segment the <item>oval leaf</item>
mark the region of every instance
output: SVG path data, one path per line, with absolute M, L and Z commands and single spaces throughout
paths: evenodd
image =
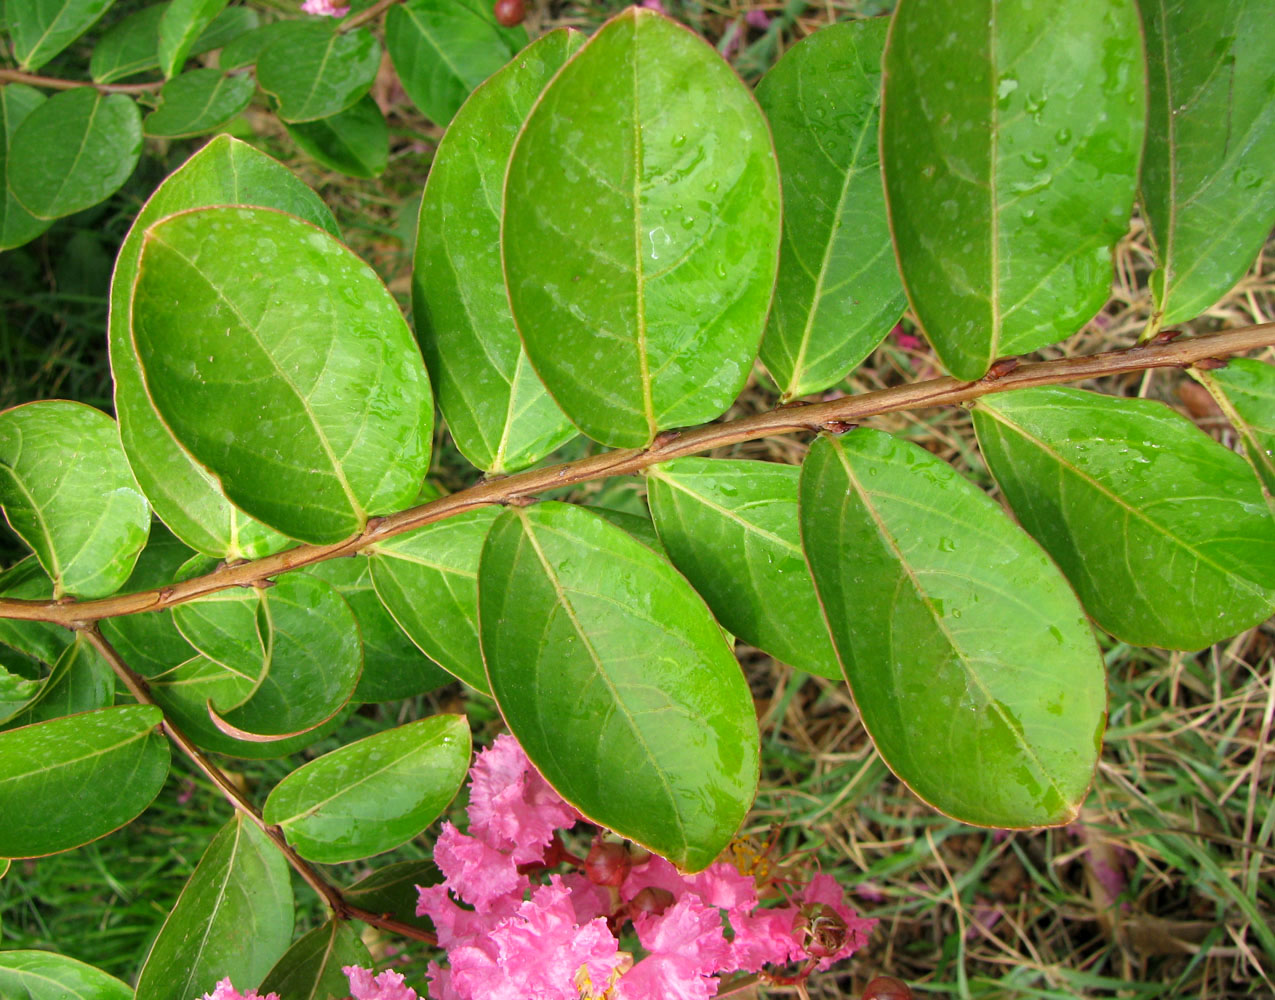
M 52 222 L 34 217 L 19 204 L 13 195 L 9 181 L 10 159 L 10 148 L 13 136 L 20 125 L 32 111 L 47 99 L 33 87 L 11 83 L 0 86 L 0 251 L 19 246 L 35 238 L 47 229 Z
M 146 135 L 157 137 L 188 137 L 215 130 L 236 116 L 248 106 L 255 91 L 255 84 L 251 77 L 244 75 L 226 75 L 215 69 L 204 68 L 193 70 L 172 79 L 161 89 L 160 106 L 145 119 L 143 125 Z
M 517 133 L 543 86 L 583 41 L 581 34 L 560 30 L 544 36 L 476 91 L 453 120 L 436 152 L 422 198 L 415 253 L 412 290 L 416 330 L 449 432 L 461 453 L 478 468 L 497 474 L 531 465 L 577 433 L 532 371 L 510 314 L 500 255 L 501 203 L 484 192 L 499 190 Z
M 234 508 L 221 492 L 214 478 L 179 445 L 155 410 L 147 394 L 130 335 L 134 287 L 145 230 L 154 222 L 177 211 L 210 205 L 253 204 L 289 212 L 337 235 L 336 222 L 316 195 L 275 160 L 228 136 L 217 136 L 164 181 L 141 210 L 121 248 L 112 280 L 109 325 L 109 346 L 121 440 L 136 478 L 158 515 L 184 542 L 207 555 L 229 560 L 260 557 L 285 547 L 289 540 Z
M 1065 824 L 1075 817 L 1091 782 L 1105 723 L 1105 677 L 1102 659 L 1082 610 L 1056 565 L 994 502 L 939 459 L 915 445 L 866 428 L 839 440 L 817 440 L 802 469 L 801 520 L 805 549 L 830 629 L 864 724 L 885 762 L 914 792 L 941 811 L 969 824 L 1006 828 Z
M 385 118 L 375 100 L 366 96 L 346 110 L 330 117 L 311 122 L 285 124 L 288 133 L 302 150 L 327 167 L 353 177 L 375 178 L 384 171 L 388 163 L 389 132 Z
M 1209 3 L 1138 0 L 1146 30 L 1149 92 L 1148 130 L 1142 165 L 1140 195 L 1155 245 L 1158 268 L 1150 280 L 1157 309 L 1156 326 L 1193 319 L 1225 295 L 1250 267 L 1275 224 L 1275 177 L 1268 166 L 1275 158 L 1275 76 L 1271 56 L 1275 49 L 1275 9 L 1268 0 L 1223 0 Z
M 437 884 L 444 878 L 432 860 L 397 862 L 378 869 L 344 890 L 343 894 L 349 903 L 373 912 L 389 914 L 399 921 L 428 930 L 433 930 L 429 919 L 415 914 L 419 895 L 417 888 Z
M 1207 387 L 1243 440 L 1245 454 L 1263 483 L 1269 499 L 1275 499 L 1275 365 L 1253 359 L 1231 358 L 1225 368 L 1212 371 L 1192 370 L 1192 374 Z
M 171 0 L 160 21 L 157 51 L 159 67 L 166 78 L 173 78 L 182 67 L 196 39 L 221 11 L 226 7 L 228 0 Z
M 54 584 L 54 596 L 101 597 L 116 592 L 128 577 L 147 537 L 151 513 L 127 466 L 114 422 L 98 410 L 70 401 L 50 400 L 26 404 L 0 413 L 0 503 L 12 528 L 34 551 Z
M 168 743 L 157 729 L 163 714 L 154 706 L 133 705 L 114 707 L 40 723 L 0 733 L 0 813 L 6 820 L 0 827 L 0 856 L 14 858 L 44 856 L 77 847 L 103 836 L 131 821 L 152 802 L 165 781 L 170 759 Z
M 1092 0 L 1040 5 L 1027 0 L 903 0 L 896 10 L 886 51 L 881 151 L 890 216 L 899 264 L 912 308 L 944 365 L 959 379 L 979 379 L 998 356 L 1024 353 L 1072 335 L 1104 305 L 1112 279 L 1111 248 L 1126 233 L 1135 190 L 1145 111 L 1145 84 L 1139 21 L 1132 0 Z
M 158 3 L 144 8 L 111 27 L 97 42 L 90 61 L 90 74 L 95 83 L 111 83 L 144 72 L 159 69 L 158 40 L 160 24 L 169 7 L 169 3 Z M 238 6 L 222 10 L 195 41 L 187 55 L 194 56 L 218 48 L 256 27 L 258 19 L 256 11 L 248 7 Z M 224 60 L 219 63 L 222 69 L 232 68 Z
M 514 149 L 506 180 L 502 242 L 512 311 L 531 361 L 564 412 L 588 435 L 609 446 L 645 446 L 663 429 L 708 421 L 724 411 L 742 388 L 758 348 L 775 278 L 780 224 L 778 175 L 769 130 L 752 96 L 722 59 L 696 35 L 649 10 L 632 7 L 607 23 L 558 74 L 532 110 Z
M 40 68 L 91 27 L 110 7 L 114 0 L 4 0 L 4 26 L 12 38 L 13 52 L 21 69 L 30 71 Z
M 308 860 L 329 864 L 358 860 L 391 850 L 423 831 L 450 803 L 465 778 L 469 764 L 471 747 L 469 726 L 463 716 L 445 715 L 426 718 L 359 740 L 316 759 L 289 774 L 271 792 L 262 811 L 266 822 L 278 825 L 297 852 Z
M 446 126 L 470 92 L 499 69 L 528 42 L 524 27 L 504 28 L 495 22 L 491 5 L 483 0 L 407 0 L 388 9 L 385 20 L 386 45 L 395 69 L 408 97 L 425 115 L 438 124 Z
M 1261 622 L 1275 610 L 1275 526 L 1254 475 L 1239 455 L 1227 450 L 1165 405 L 1151 400 L 1113 398 L 1067 387 L 1024 389 L 981 399 L 974 413 L 980 447 L 1018 520 L 1055 558 L 1098 626 L 1128 643 L 1191 650 L 1202 648 Z
M 893 255 L 878 156 L 881 61 L 888 20 L 875 19 L 829 25 L 790 49 L 757 86 L 757 98 L 773 130 L 783 182 L 784 224 L 775 299 L 760 355 L 785 400 L 818 392 L 836 384 L 867 357 L 902 315 L 906 301 Z
M 228 498 L 261 521 L 293 537 L 322 545 L 361 532 L 369 517 L 409 506 L 428 468 L 433 416 L 430 388 L 420 353 L 392 297 L 367 265 L 325 233 L 300 220 L 272 210 L 228 207 L 187 211 L 160 221 L 147 230 L 133 302 L 133 340 L 151 399 L 176 438 L 219 479 Z
M 373 961 L 366 947 L 349 922 L 332 919 L 297 940 L 266 976 L 259 989 L 259 995 L 263 996 L 274 993 L 289 1000 L 327 1000 L 348 996 L 350 985 L 341 968 L 347 966 L 372 967 Z
M 101 202 L 121 187 L 138 163 L 142 145 L 141 116 L 136 104 L 123 94 L 100 95 L 90 86 L 59 92 L 32 110 L 15 132 L 10 146 L 9 182 L 12 193 L 26 211 L 37 218 L 49 220 L 69 215 Z
M 478 691 L 489 693 L 478 636 L 478 569 L 484 540 L 499 511 L 495 508 L 482 508 L 432 524 L 370 547 L 372 579 L 378 597 L 404 632 L 436 663 Z
M 23 726 L 107 707 L 113 703 L 115 691 L 115 676 L 109 665 L 80 634 L 75 641 L 67 647 L 40 688 L 38 694 L 11 723 L 16 726 Z
M 294 914 L 289 868 L 282 854 L 251 821 L 238 814 L 213 838 L 152 945 L 137 983 L 136 1000 L 187 1000 L 201 995 L 222 978 L 229 977 L 242 991 L 254 987 L 287 950 L 292 935 Z
M 687 458 L 656 466 L 648 474 L 648 494 L 655 523 L 670 558 L 704 597 L 720 623 L 738 637 L 786 663 L 838 681 L 843 675 L 825 625 L 801 547 L 798 507 L 799 468 L 769 462 Z
M 574 506 L 550 502 L 504 512 L 492 527 L 483 551 L 479 577 L 480 629 L 492 692 L 505 719 L 533 763 L 560 794 L 589 818 L 663 856 L 685 871 L 701 871 L 726 847 L 751 805 L 758 781 L 759 739 L 751 693 L 717 624 L 696 593 L 667 561 L 600 517 Z
M 121 981 L 94 967 L 73 959 L 47 951 L 32 950 L 0 951 L 0 996 L 37 1000 L 133 1000 L 133 990 Z M 0 876 L 8 865 L 0 862 Z
M 294 28 L 265 48 L 257 59 L 256 72 L 259 85 L 277 100 L 279 117 L 287 122 L 310 121 L 330 117 L 354 105 L 370 90 L 381 61 L 381 47 L 366 27 L 338 33 L 335 25 L 326 19 L 321 22 L 297 22 Z

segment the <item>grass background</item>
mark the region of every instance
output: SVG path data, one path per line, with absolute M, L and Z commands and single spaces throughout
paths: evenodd
M 1196 655 L 1134 648 L 1102 638 L 1110 685 L 1110 721 L 1099 771 L 1081 817 L 1065 829 L 1007 834 L 977 829 L 937 816 L 902 787 L 874 754 L 844 685 L 796 672 L 747 647 L 738 650 L 759 705 L 763 736 L 763 787 L 745 832 L 771 863 L 822 868 L 850 888 L 862 913 L 881 919 L 876 935 L 854 960 L 799 987 L 770 988 L 762 996 L 858 997 L 866 981 L 880 972 L 906 979 L 920 996 L 971 998 L 1275 998 L 1275 754 L 1273 750 L 1275 629 L 1269 623 Z M 0 883 L 0 948 L 53 948 L 130 979 L 200 854 L 231 808 L 177 758 L 167 787 L 153 807 L 126 829 L 75 852 L 14 864 Z M 75 398 L 110 411 L 110 380 L 105 347 L 106 296 L 114 252 L 145 198 L 199 143 L 152 144 L 132 180 L 107 203 L 58 223 L 39 241 L 0 256 L 0 408 L 35 398 Z M 391 167 L 378 181 L 356 181 L 326 172 L 292 148 L 278 123 L 264 111 L 249 110 L 241 133 L 284 161 L 334 209 L 349 244 L 374 265 L 407 309 L 412 238 L 420 192 L 440 130 L 419 118 L 387 70 L 373 92 L 391 120 Z M 732 0 L 725 3 L 664 0 L 668 12 L 701 31 L 752 83 L 786 48 L 830 20 L 881 14 L 890 2 Z M 1148 319 L 1151 253 L 1137 219 L 1119 249 L 1112 298 L 1101 314 L 1065 345 L 1069 354 L 1130 346 Z M 500 731 L 491 703 L 457 685 L 411 701 L 364 708 L 305 758 L 408 719 L 440 711 L 467 711 L 481 743 Z M 880 418 L 875 425 L 918 440 L 995 492 L 978 454 L 965 410 L 949 409 Z M 1234 437 L 1207 397 L 1183 372 L 1159 371 L 1109 380 L 1103 391 L 1163 399 L 1229 445 Z M 1270 244 L 1241 285 L 1193 326 L 1205 330 L 1275 320 L 1275 244 Z M 836 392 L 881 387 L 937 374 L 927 348 L 907 349 L 892 338 Z M 622 6 L 615 1 L 529 1 L 527 26 L 534 34 L 563 24 L 591 30 Z M 369 930 L 368 945 L 420 987 L 427 952 Z M 282 762 L 224 762 L 258 801 L 299 759 Z M 798 463 L 807 442 L 787 437 L 743 445 L 721 454 Z M 466 485 L 474 474 L 440 438 L 434 475 L 451 489 Z M 737 414 L 769 409 L 776 401 L 756 378 L 735 406 Z M 323 919 L 318 901 L 298 880 L 299 932 Z M 640 481 L 591 485 L 584 493 L 634 501 Z M 429 856 L 429 836 L 375 862 Z M 348 885 L 371 865 L 335 866 L 333 880 Z M 10 536 L 0 541 L 0 566 L 20 552 Z M 112 18 L 134 9 L 122 0 Z

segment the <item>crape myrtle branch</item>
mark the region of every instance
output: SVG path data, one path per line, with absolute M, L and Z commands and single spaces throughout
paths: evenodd
M 998 392 L 1077 381 L 1156 368 L 1202 366 L 1223 357 L 1275 345 L 1275 322 L 1179 340 L 1175 331 L 1163 331 L 1148 343 L 1122 350 L 1042 362 L 1018 364 L 1015 359 L 1002 359 L 981 379 L 970 383 L 947 376 L 817 403 L 794 403 L 736 420 L 662 432 L 646 449 L 617 449 L 571 462 L 483 480 L 471 487 L 417 507 L 369 520 L 363 532 L 329 546 L 305 544 L 259 559 L 223 565 L 211 573 L 152 590 L 82 602 L 69 598 L 52 601 L 0 599 L 0 618 L 40 620 L 78 629 L 95 620 L 169 608 L 227 588 L 259 585 L 276 575 L 334 557 L 350 556 L 381 541 L 476 508 L 513 503 L 545 491 L 619 475 L 632 475 L 658 463 L 764 437 L 800 432 L 844 432 L 866 418 L 891 412 L 961 404 Z
M 213 783 L 229 802 L 262 830 L 306 883 L 322 898 L 334 916 L 342 920 L 356 919 L 373 926 L 433 945 L 437 944 L 437 938 L 427 931 L 385 915 L 366 910 L 348 902 L 337 887 L 330 884 L 288 844 L 280 828 L 266 823 L 257 809 L 215 764 L 165 715 L 160 727 L 165 734 Z M 141 704 L 156 705 L 145 678 L 130 669 L 93 622 L 83 622 L 77 628 L 108 663 L 134 698 Z
M 144 94 L 159 90 L 165 85 L 165 79 L 132 84 L 110 84 L 88 81 L 70 80 L 39 75 L 18 70 L 0 67 L 0 83 L 10 82 L 27 84 L 38 88 L 64 90 L 90 87 L 104 93 Z

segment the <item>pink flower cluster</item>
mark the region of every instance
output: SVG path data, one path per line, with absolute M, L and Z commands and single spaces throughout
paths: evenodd
M 539 775 L 512 736 L 502 736 L 476 759 L 471 775 L 468 835 L 446 823 L 435 847 L 435 859 L 445 881 L 419 890 L 418 914 L 430 916 L 451 967 L 430 964 L 431 998 L 444 1000 L 703 1000 L 716 994 L 719 974 L 801 962 L 801 975 L 831 966 L 863 945 L 875 921 L 860 918 L 844 904 L 842 891 L 830 876 L 817 875 L 786 905 L 759 909 L 757 880 L 722 861 L 695 875 L 683 876 L 665 859 L 598 838 L 587 860 L 567 855 L 555 832 L 582 819 Z M 566 860 L 575 862 L 582 871 L 550 875 L 547 885 L 532 880 L 529 874 Z M 621 950 L 618 933 L 630 920 L 645 956 Z
M 340 5 L 333 0 L 306 0 L 301 5 L 302 12 L 317 16 L 326 16 L 342 18 L 348 14 L 350 9 L 349 5 Z
M 405 986 L 402 974 L 387 970 L 375 976 L 371 971 L 355 966 L 347 966 L 342 969 L 349 981 L 353 1000 L 419 1000 L 415 991 Z M 206 994 L 199 1000 L 280 1000 L 278 994 L 272 992 L 264 996 L 259 995 L 254 989 L 242 994 L 234 988 L 229 978 L 223 978 L 216 986 L 211 994 Z

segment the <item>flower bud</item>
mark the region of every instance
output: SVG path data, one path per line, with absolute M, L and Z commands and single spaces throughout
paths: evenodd
M 631 867 L 631 858 L 624 844 L 599 840 L 595 840 L 584 863 L 585 872 L 590 881 L 597 885 L 617 887 L 623 883 Z
M 869 982 L 862 996 L 862 1000 L 914 1000 L 914 994 L 906 984 L 895 978 L 887 976 L 878 976 Z
M 661 888 L 648 886 L 639 891 L 629 903 L 630 912 L 635 918 L 640 912 L 658 916 L 674 904 L 675 898 L 671 892 Z
M 804 905 L 801 909 L 802 922 L 799 926 L 803 937 L 803 947 L 808 955 L 815 958 L 822 958 L 834 955 L 845 945 L 848 929 L 844 920 L 832 907 L 825 904 Z
M 507 27 L 512 27 L 521 23 L 525 16 L 524 0 L 496 0 L 493 7 L 493 14 L 500 25 Z

